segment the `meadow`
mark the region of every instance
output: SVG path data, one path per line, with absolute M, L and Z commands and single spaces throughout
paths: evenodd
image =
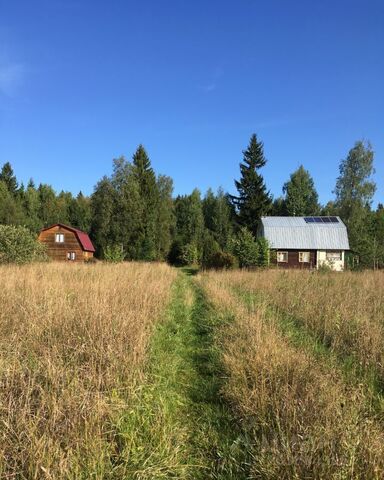
M 384 477 L 384 360 L 382 350 L 384 335 L 384 276 L 382 272 L 345 273 L 341 274 L 274 270 L 198 272 L 191 269 L 177 270 L 166 265 L 142 263 L 75 265 L 55 263 L 0 267 L 0 479 L 126 479 L 143 480 L 169 478 L 188 479 L 380 479 Z

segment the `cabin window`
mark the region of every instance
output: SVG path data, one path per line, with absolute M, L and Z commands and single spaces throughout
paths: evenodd
M 281 252 L 277 252 L 277 262 L 284 263 L 288 263 L 288 252 L 286 251 L 279 251 Z
M 58 243 L 64 243 L 64 234 L 62 233 L 56 233 L 55 236 L 55 242 Z
M 310 252 L 299 252 L 299 262 L 302 263 L 309 263 L 310 261 Z
M 76 258 L 76 253 L 74 252 L 68 252 L 67 255 L 67 260 L 74 261 Z
M 327 261 L 331 261 L 332 262 L 337 261 L 341 261 L 342 259 L 342 253 L 340 252 L 326 252 L 326 257 Z

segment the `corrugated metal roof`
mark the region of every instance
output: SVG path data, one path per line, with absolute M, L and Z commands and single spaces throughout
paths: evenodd
M 340 217 L 336 217 L 338 221 L 337 223 L 307 223 L 303 217 L 262 217 L 260 234 L 266 238 L 270 244 L 272 248 L 283 249 L 303 249 L 326 250 L 349 250 L 349 244 L 347 230 Z

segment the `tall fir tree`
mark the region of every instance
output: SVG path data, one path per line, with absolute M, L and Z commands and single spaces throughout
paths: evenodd
M 266 165 L 263 148 L 263 143 L 257 140 L 256 133 L 251 136 L 248 148 L 243 153 L 243 161 L 240 165 L 241 176 L 240 180 L 235 180 L 235 185 L 239 195 L 230 197 L 237 212 L 239 224 L 246 227 L 255 235 L 256 235 L 261 216 L 265 215 L 270 211 L 272 200 L 269 192 L 266 187 L 263 177 L 259 174 L 259 169 Z
M 119 245 L 123 250 L 126 259 L 135 260 L 142 260 L 143 248 L 143 244 L 145 240 L 145 231 L 143 222 L 144 206 L 142 200 L 137 176 L 131 163 L 127 162 L 124 157 L 113 160 L 113 166 L 112 185 L 115 191 L 114 220 L 114 243 Z
M 318 194 L 315 188 L 314 182 L 308 171 L 301 165 L 295 172 L 290 175 L 290 180 L 283 185 L 283 193 L 285 194 L 284 205 L 287 216 L 298 216 L 315 215 L 319 214 L 320 208 L 318 201 Z
M 143 213 L 142 220 L 142 226 L 144 234 L 142 246 L 142 250 L 140 255 L 142 260 L 155 260 L 157 256 L 156 237 L 157 212 L 159 197 L 155 174 L 151 166 L 151 163 L 146 151 L 140 144 L 133 156 L 133 173 L 139 186 Z
M 1 171 L 0 174 L 0 181 L 3 181 L 11 195 L 15 196 L 16 194 L 18 189 L 18 185 L 17 180 L 11 165 L 8 161 L 3 166 Z

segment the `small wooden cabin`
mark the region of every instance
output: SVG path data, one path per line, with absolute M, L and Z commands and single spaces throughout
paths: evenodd
M 345 252 L 349 250 L 349 240 L 346 226 L 338 216 L 292 217 L 262 217 L 257 235 L 267 239 L 271 249 L 274 253 L 272 263 L 281 268 L 316 269 L 324 265 L 336 271 L 343 271 L 345 267 Z
M 63 224 L 57 223 L 41 230 L 38 239 L 41 242 L 46 245 L 48 255 L 52 260 L 59 261 L 80 262 L 89 261 L 94 255 L 95 249 L 87 233 L 72 227 Z

